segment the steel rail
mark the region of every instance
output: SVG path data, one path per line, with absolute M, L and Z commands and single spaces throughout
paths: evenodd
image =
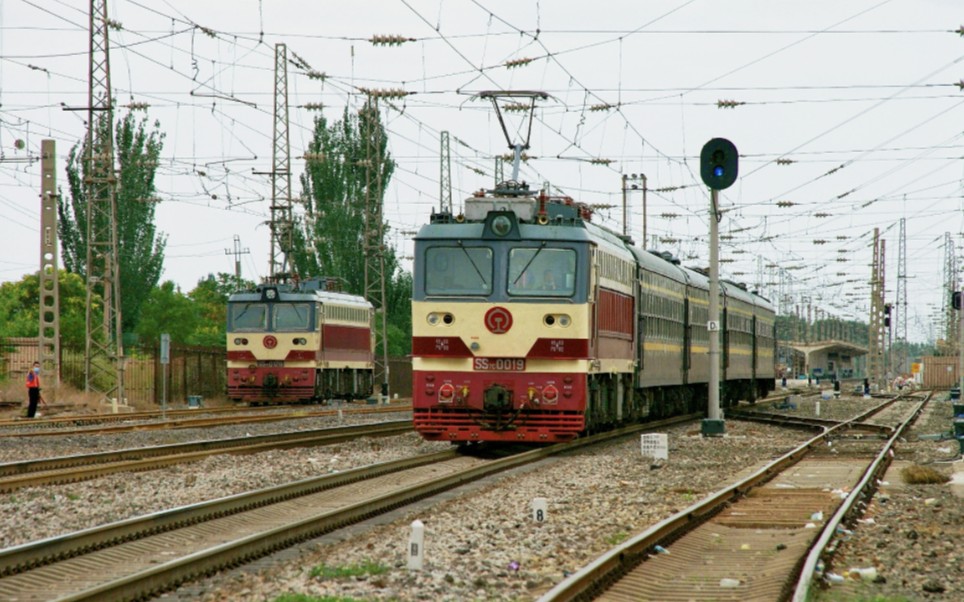
M 853 491 L 830 518 L 805 559 L 792 597 L 793 602 L 805 602 L 819 561 L 826 555 L 828 546 L 836 534 L 838 527 L 851 516 L 859 512 L 857 504 L 866 504 L 874 494 L 888 467 L 893 456 L 892 450 L 907 428 L 917 419 L 926 403 L 930 400 L 932 393 L 928 393 L 925 399 L 919 403 L 914 412 L 901 423 L 865 472 Z
M 33 428 L 45 426 L 43 424 L 30 421 L 20 421 L 16 424 L 32 430 L 13 432 L 0 432 L 0 437 L 35 437 L 113 433 L 152 430 L 169 430 L 258 423 L 276 422 L 308 418 L 325 417 L 337 415 L 338 408 L 316 411 L 301 410 L 287 413 L 268 413 L 258 416 L 232 416 L 167 420 L 151 422 L 137 422 L 130 424 L 115 425 L 88 429 L 73 429 L 69 430 L 48 428 Z M 378 414 L 410 411 L 410 406 L 379 406 L 372 408 L 356 408 L 344 409 L 343 413 L 354 414 Z M 71 423 L 72 419 L 65 419 L 65 423 Z
M 36 419 L 26 419 L 21 417 L 9 419 L 0 419 L 0 428 L 47 427 L 63 424 L 77 425 L 140 420 L 164 419 L 174 417 L 232 413 L 242 414 L 249 413 L 264 413 L 273 410 L 286 410 L 303 411 L 309 408 L 326 408 L 322 410 L 333 414 L 340 408 L 330 405 L 280 404 L 267 406 L 217 406 L 197 408 L 175 408 L 164 410 L 148 410 L 128 413 L 51 415 Z M 339 407 L 347 412 L 362 411 L 391 411 L 386 408 L 407 411 L 411 409 L 411 402 L 393 402 L 385 406 L 370 406 L 357 404 L 344 404 Z M 22 402 L 0 402 L 0 406 L 20 406 Z M 67 404 L 53 404 L 52 408 L 76 408 Z
M 219 545 L 198 551 L 65 596 L 58 600 L 121 600 L 138 599 L 173 587 L 183 582 L 266 554 L 301 541 L 475 480 L 548 457 L 639 432 L 697 419 L 700 415 L 695 414 L 655 422 L 640 424 L 609 432 L 512 455 L 413 485 L 401 485 L 394 490 L 375 497 L 356 501 L 343 508 L 275 527 Z M 235 514 L 322 490 L 457 457 L 455 451 L 445 451 L 352 470 L 166 511 L 23 545 L 0 552 L 0 574 L 14 578 L 23 575 L 29 579 L 30 570 L 83 554 L 90 550 L 98 550 L 207 520 Z M 6 586 L 0 578 L 0 591 Z
M 379 437 L 399 435 L 414 430 L 410 420 L 387 422 L 224 439 L 207 440 L 157 446 L 31 460 L 0 465 L 0 492 L 8 492 L 30 486 L 76 482 L 118 472 L 135 472 L 200 460 L 211 455 L 255 453 L 268 450 L 328 445 L 362 437 Z
M 861 421 L 871 414 L 890 404 L 886 403 L 862 413 L 850 421 L 842 421 L 832 427 L 813 425 L 823 429 L 822 433 L 807 441 L 746 477 L 708 496 L 702 500 L 656 524 L 603 554 L 558 584 L 539 598 L 537 602 L 567 602 L 573 600 L 591 600 L 644 560 L 657 544 L 674 541 L 711 518 L 727 505 L 746 495 L 748 491 L 768 481 L 781 472 L 798 462 L 813 449 L 820 446 L 855 422 Z M 903 427 L 894 432 L 887 445 L 887 451 L 902 431 Z M 869 482 L 871 471 L 869 467 L 860 482 Z M 877 466 L 879 458 L 888 455 L 885 450 L 872 465 Z M 919 406 L 914 413 L 914 417 L 921 411 Z

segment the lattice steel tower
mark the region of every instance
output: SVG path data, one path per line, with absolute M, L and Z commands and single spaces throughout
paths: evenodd
M 116 181 L 114 164 L 112 92 L 110 81 L 107 0 L 91 0 L 89 18 L 89 56 L 88 127 L 85 162 L 86 170 L 85 179 L 87 202 L 87 218 L 85 390 L 101 393 L 105 402 L 113 398 L 124 404 L 124 373 L 120 274 L 118 256 Z M 103 314 L 98 321 L 96 314 L 98 292 L 103 300 Z
M 271 281 L 285 281 L 289 278 L 291 270 L 289 255 L 293 246 L 293 212 L 291 194 L 290 147 L 287 76 L 287 52 L 285 43 L 277 43 L 275 48 L 273 153 L 272 172 L 270 172 L 272 183 L 272 195 L 271 200 L 269 277 Z
M 373 384 L 382 383 L 382 393 L 389 395 L 388 386 L 389 378 L 385 270 L 384 228 L 382 194 L 383 190 L 382 139 L 382 130 L 379 117 L 378 96 L 369 95 L 366 104 L 361 112 L 362 127 L 366 140 L 366 197 L 364 250 L 365 254 L 365 298 L 375 307 L 375 324 L 373 330 L 375 334 L 375 370 Z
M 950 304 L 951 295 L 958 290 L 955 249 L 950 233 L 946 232 L 944 243 L 945 256 L 944 267 L 944 279 L 945 291 L 942 297 L 942 306 L 945 323 L 945 344 L 953 349 L 957 348 L 955 343 L 958 339 L 958 321 L 957 312 Z
M 879 229 L 875 227 L 873 241 L 873 257 L 871 281 L 871 296 L 870 317 L 868 331 L 868 377 L 871 383 L 875 383 L 880 387 L 883 383 L 883 375 L 884 329 L 883 325 L 885 278 L 884 268 L 885 262 L 885 241 L 879 239 Z
M 906 219 L 902 217 L 899 222 L 900 232 L 898 259 L 896 314 L 897 326 L 895 330 L 901 346 L 898 359 L 897 371 L 902 374 L 909 373 L 907 338 L 907 329 L 909 318 L 908 314 L 907 283 Z
M 450 137 L 448 131 L 442 131 L 440 137 L 440 212 L 445 213 L 452 213 L 452 208 L 451 170 L 450 147 Z

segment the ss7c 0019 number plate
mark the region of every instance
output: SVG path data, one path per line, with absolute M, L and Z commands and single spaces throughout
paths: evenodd
M 520 372 L 525 370 L 527 361 L 523 358 L 495 358 L 475 357 L 472 368 L 476 371 L 497 371 Z

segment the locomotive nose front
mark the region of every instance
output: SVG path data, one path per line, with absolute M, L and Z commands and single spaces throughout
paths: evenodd
M 512 410 L 512 392 L 501 385 L 495 384 L 485 389 L 483 395 L 483 408 L 486 413 L 499 414 L 507 412 Z

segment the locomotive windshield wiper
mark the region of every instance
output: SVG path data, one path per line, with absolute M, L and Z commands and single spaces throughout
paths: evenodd
M 526 272 L 530 265 L 534 262 L 535 258 L 539 255 L 546 245 L 546 241 L 542 241 L 541 245 L 521 270 L 516 278 L 512 283 L 513 286 L 517 284 L 518 282 Z
M 461 249 L 468 259 L 470 263 L 479 277 L 480 281 L 483 285 L 488 285 L 484 277 L 471 256 L 463 245 L 462 241 L 458 241 L 457 244 L 460 249 Z

